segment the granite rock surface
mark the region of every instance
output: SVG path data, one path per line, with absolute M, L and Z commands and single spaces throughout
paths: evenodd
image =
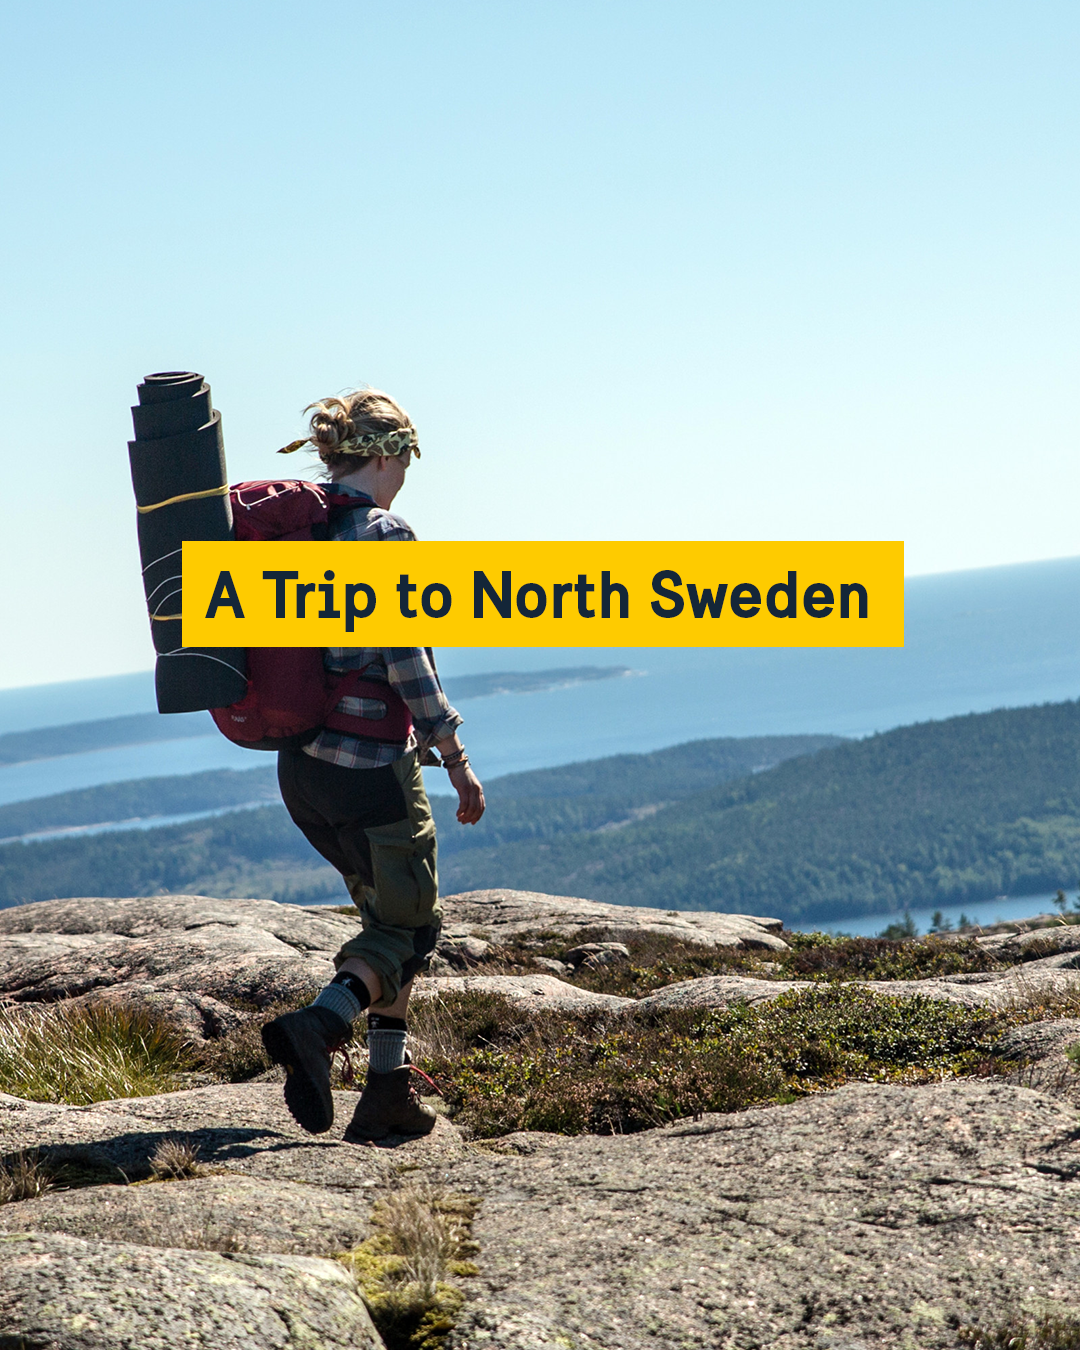
M 600 940 L 618 942 L 646 934 L 657 934 L 704 946 L 739 947 L 783 951 L 788 949 L 781 936 L 782 920 L 733 914 L 667 911 L 642 907 L 615 905 L 575 898 L 520 891 L 495 889 L 461 893 L 443 899 L 445 930 L 450 933 L 471 933 L 493 942 L 545 932 L 573 938 L 585 930 L 602 933 Z
M 4 1329 L 0 1343 L 21 1350 L 173 1350 L 180 1345 L 195 1350 L 313 1350 L 384 1350 L 351 1276 L 337 1261 L 299 1256 L 261 1256 L 160 1248 L 133 1243 L 85 1239 L 53 1233 L 11 1233 L 0 1235 L 0 1324 Z
M 221 1035 L 240 1021 L 233 1005 L 264 1006 L 299 996 L 322 985 L 333 974 L 332 957 L 343 941 L 355 933 L 356 921 L 332 912 L 313 912 L 264 900 L 223 900 L 194 896 L 162 896 L 130 899 L 89 898 L 40 902 L 0 911 L 0 998 L 7 1002 L 51 1003 L 66 999 L 109 1000 L 147 1006 L 175 1018 L 195 1040 Z
M 993 1325 L 1010 1313 L 1080 1315 L 1080 1129 L 1068 1049 L 1080 1040 L 1080 1019 L 1017 1026 L 1001 1049 L 1023 1063 L 1014 1080 L 971 1079 L 917 1087 L 853 1084 L 782 1106 L 695 1119 L 621 1138 L 526 1134 L 472 1142 L 443 1116 L 429 1138 L 358 1148 L 341 1142 L 357 1094 L 335 1092 L 336 1123 L 327 1136 L 306 1136 L 286 1112 L 277 1081 L 206 1085 L 164 1095 L 74 1107 L 0 1097 L 0 1165 L 32 1152 L 54 1176 L 54 1190 L 0 1207 L 0 1349 L 90 1350 L 181 1345 L 212 1350 L 382 1348 L 350 1272 L 331 1257 L 369 1235 L 375 1200 L 414 1182 L 476 1197 L 479 1275 L 459 1281 L 467 1299 L 447 1350 L 954 1350 L 961 1324 Z M 146 900 L 61 900 L 0 912 L 0 997 L 13 1004 L 104 999 L 143 1001 L 188 1024 L 193 1038 L 220 1035 L 248 1012 L 326 979 L 334 951 L 355 929 L 355 917 L 264 902 L 159 896 Z M 617 943 L 649 931 L 713 945 L 776 949 L 778 924 L 742 916 L 673 915 L 502 890 L 449 898 L 449 934 L 467 960 L 508 938 L 555 932 L 574 942 Z M 714 975 L 669 986 L 640 1001 L 590 993 L 546 971 L 528 976 L 442 975 L 417 982 L 423 999 L 462 989 L 501 991 L 532 1017 L 550 1011 L 649 1013 L 768 999 L 805 982 Z M 1015 968 L 945 979 L 871 984 L 881 992 L 948 999 L 977 1008 L 1079 987 L 1078 948 L 1068 930 L 1015 946 Z M 200 1171 L 184 1180 L 154 1181 L 151 1159 L 166 1140 L 189 1144 Z
M 374 1198 L 402 1184 L 425 1181 L 478 1198 L 479 1275 L 460 1281 L 467 1300 L 450 1344 L 457 1350 L 679 1350 L 701 1346 L 727 1350 L 878 1350 L 954 1350 L 958 1325 L 999 1320 L 1012 1311 L 1080 1315 L 1080 1152 L 1075 1109 L 1038 1091 L 988 1080 L 968 1080 L 917 1088 L 855 1084 L 789 1105 L 686 1121 L 631 1136 L 604 1137 L 525 1134 L 470 1145 L 445 1121 L 432 1139 L 355 1149 L 339 1141 L 352 1093 L 338 1094 L 339 1122 L 327 1138 L 302 1137 L 282 1108 L 276 1084 L 210 1088 L 85 1108 L 48 1107 L 0 1099 L 0 1150 L 39 1143 L 48 1156 L 82 1161 L 84 1183 L 0 1208 L 0 1326 L 58 1350 L 163 1344 L 163 1316 L 194 1346 L 378 1346 L 362 1315 L 350 1276 L 326 1258 L 365 1235 Z M 164 1136 L 197 1142 L 209 1172 L 192 1180 L 128 1184 L 117 1163 L 137 1174 Z
M 434 976 L 417 979 L 413 998 L 421 1000 L 456 992 L 492 993 L 501 995 L 531 1011 L 584 1012 L 595 1010 L 615 1012 L 637 1006 L 637 1000 L 585 990 L 551 974 L 539 973 L 525 976 L 488 975 Z
M 459 1350 L 557 1345 L 582 1350 L 825 1350 L 955 1350 L 959 1324 L 994 1324 L 1012 1312 L 1080 1314 L 1080 1152 L 1074 1111 L 1030 1089 L 970 1080 L 918 1088 L 857 1084 L 786 1106 L 688 1121 L 637 1135 L 613 1138 L 516 1135 L 466 1157 L 454 1170 L 455 1181 L 485 1196 L 475 1231 L 484 1255 L 453 1345 Z

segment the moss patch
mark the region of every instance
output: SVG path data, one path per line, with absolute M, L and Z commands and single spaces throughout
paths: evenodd
M 376 1232 L 352 1251 L 338 1256 L 355 1274 L 375 1325 L 389 1350 L 441 1350 L 464 1301 L 464 1295 L 448 1277 L 466 1277 L 477 1272 L 470 1258 L 478 1250 L 470 1235 L 478 1201 L 469 1196 L 452 1195 L 431 1186 L 413 1185 L 391 1193 L 375 1205 L 371 1220 Z

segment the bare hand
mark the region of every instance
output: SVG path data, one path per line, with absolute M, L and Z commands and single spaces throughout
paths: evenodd
M 449 781 L 459 795 L 459 805 L 456 815 L 458 821 L 463 824 L 476 824 L 485 812 L 485 802 L 482 786 L 468 764 L 462 764 L 448 770 Z

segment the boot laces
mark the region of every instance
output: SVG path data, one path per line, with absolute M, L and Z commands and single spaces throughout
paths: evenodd
M 334 1055 L 340 1053 L 343 1061 L 341 1071 L 342 1082 L 347 1086 L 351 1087 L 355 1081 L 355 1073 L 345 1040 L 327 1047 L 332 1071 Z
M 437 1095 L 443 1097 L 444 1095 L 435 1080 L 417 1066 L 410 1063 L 408 1067 L 415 1073 L 419 1074 L 434 1090 Z
M 343 1061 L 341 1071 L 342 1081 L 346 1086 L 351 1087 L 357 1079 L 347 1047 L 347 1042 L 341 1041 L 328 1047 L 327 1051 L 332 1067 L 334 1056 L 340 1053 Z M 407 1062 L 407 1066 L 412 1072 L 417 1074 L 428 1083 L 437 1095 L 444 1097 L 443 1092 L 432 1077 L 411 1062 Z

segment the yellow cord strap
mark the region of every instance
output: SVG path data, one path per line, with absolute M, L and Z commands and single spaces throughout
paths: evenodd
M 151 621 L 170 621 L 182 619 L 182 613 L 177 613 L 175 614 L 154 614 L 150 615 Z
M 162 508 L 171 505 L 189 501 L 219 496 L 227 496 L 230 490 L 227 484 L 215 488 L 177 495 L 156 503 L 145 506 L 137 506 L 138 513 L 145 514 Z

